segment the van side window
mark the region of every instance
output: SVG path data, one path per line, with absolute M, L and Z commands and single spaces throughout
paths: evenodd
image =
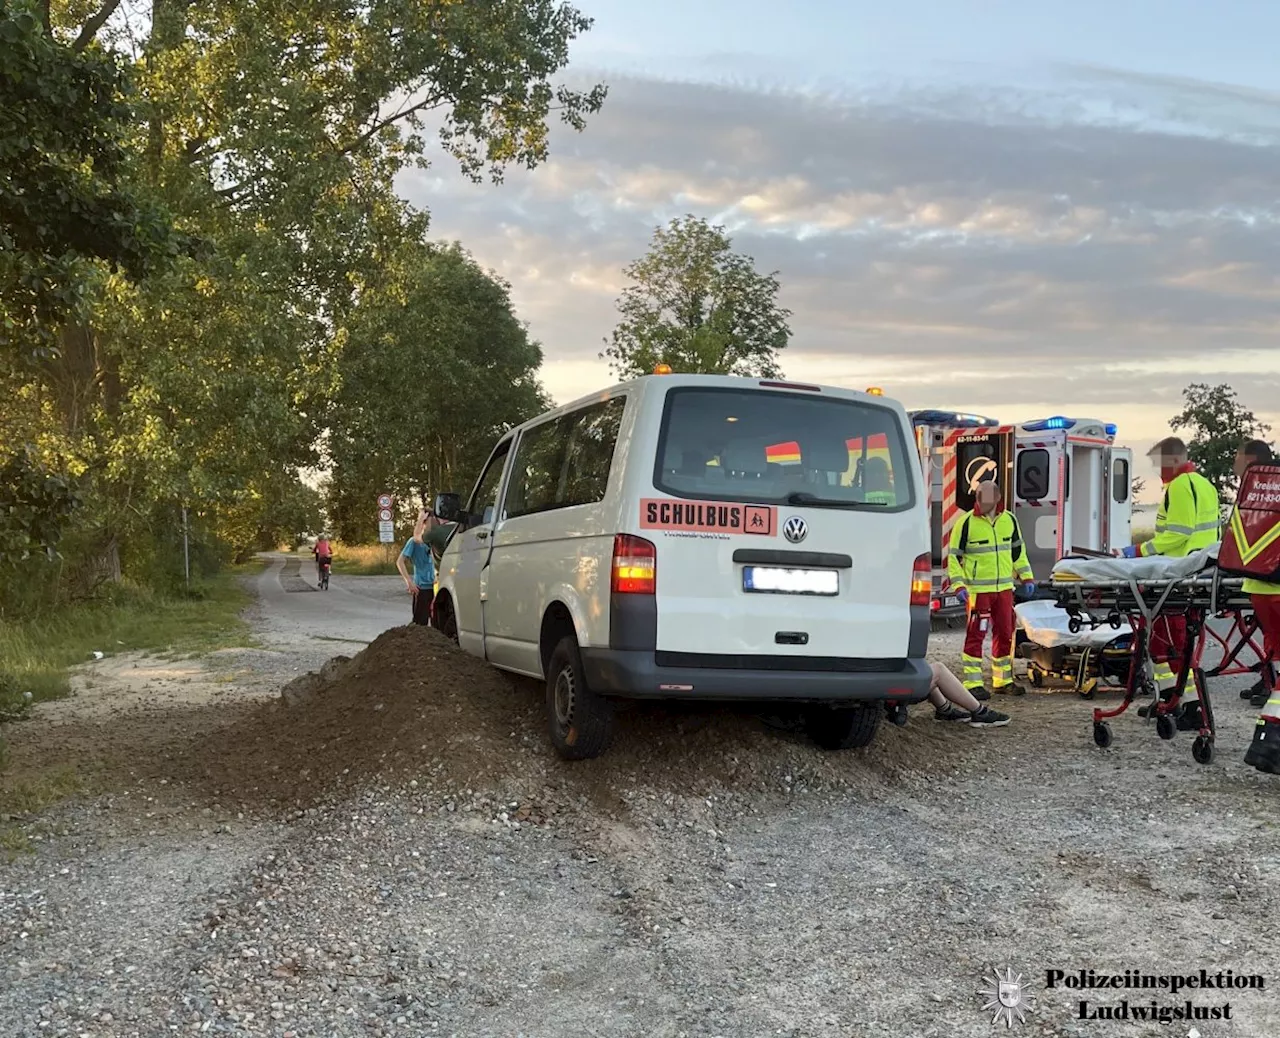
M 1049 468 L 1050 456 L 1047 450 L 1039 448 L 1021 450 L 1018 455 L 1016 477 L 1016 492 L 1018 497 L 1026 501 L 1037 502 L 1047 498 L 1049 491 Z
M 476 485 L 467 509 L 468 515 L 481 516 L 480 525 L 487 525 L 493 521 L 493 516 L 505 463 L 511 447 L 510 439 L 499 444 Z
M 1112 482 L 1113 486 L 1113 498 L 1115 502 L 1122 503 L 1128 500 L 1131 488 L 1129 460 L 1125 459 L 1118 459 L 1114 461 Z
M 625 397 L 618 397 L 579 409 L 527 430 L 521 436 L 504 511 L 507 519 L 556 509 L 596 503 L 604 499 L 625 406 Z

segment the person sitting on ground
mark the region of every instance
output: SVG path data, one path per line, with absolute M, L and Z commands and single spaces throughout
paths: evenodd
M 1010 720 L 1009 716 L 999 712 L 978 701 L 944 665 L 931 664 L 933 676 L 928 698 L 935 708 L 935 721 L 966 721 L 973 727 L 998 727 L 1007 725 Z

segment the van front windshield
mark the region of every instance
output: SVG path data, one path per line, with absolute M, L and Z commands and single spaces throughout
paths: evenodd
M 877 404 L 805 392 L 687 387 L 668 391 L 654 477 L 656 488 L 682 498 L 846 508 L 896 512 L 911 508 L 915 500 L 911 468 L 920 462 L 908 447 L 896 412 Z

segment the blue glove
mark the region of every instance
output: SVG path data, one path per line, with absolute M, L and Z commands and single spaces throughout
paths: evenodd
M 1028 581 L 1023 584 L 1023 591 L 1026 598 L 1030 599 L 1035 595 L 1037 588 L 1035 581 Z
M 966 588 L 960 588 L 955 591 L 955 596 L 960 604 L 963 606 L 967 606 L 968 600 L 968 593 Z
M 1128 559 L 1139 558 L 1139 546 L 1135 545 L 1130 545 L 1122 549 L 1122 557 Z

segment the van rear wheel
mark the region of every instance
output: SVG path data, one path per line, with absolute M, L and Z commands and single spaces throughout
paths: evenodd
M 883 707 L 880 702 L 869 702 L 850 707 L 816 707 L 810 710 L 806 718 L 806 728 L 810 738 L 820 747 L 827 750 L 840 750 L 864 747 L 872 742 L 878 729 Z
M 547 707 L 550 737 L 557 754 L 565 760 L 581 760 L 597 757 L 607 749 L 613 735 L 615 719 L 613 703 L 589 690 L 584 675 L 578 646 L 575 637 L 565 636 L 557 645 L 552 654 L 547 671 Z

